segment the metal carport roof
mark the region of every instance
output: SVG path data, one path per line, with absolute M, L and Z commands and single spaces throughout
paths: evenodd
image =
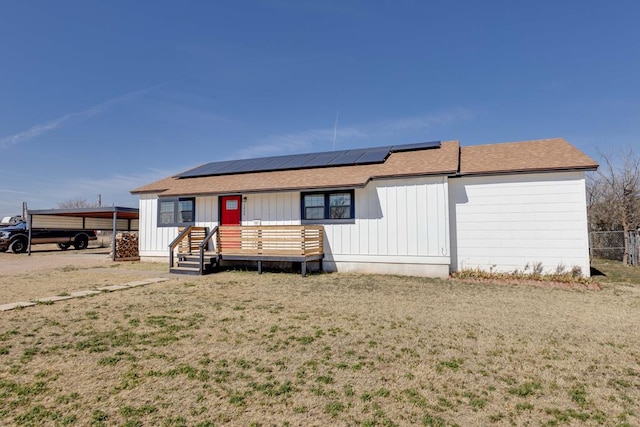
M 64 209 L 28 210 L 27 214 L 28 215 L 29 231 L 34 223 L 34 218 L 39 219 L 47 217 L 54 218 L 82 218 L 82 229 L 112 230 L 112 248 L 115 248 L 116 231 L 138 231 L 139 208 L 113 206 L 111 207 Z M 29 236 L 28 254 L 31 255 L 31 230 Z M 112 259 L 115 260 L 115 249 L 112 252 Z M 108 222 L 103 220 L 111 220 L 109 226 L 107 226 Z M 87 219 L 93 219 L 87 224 Z

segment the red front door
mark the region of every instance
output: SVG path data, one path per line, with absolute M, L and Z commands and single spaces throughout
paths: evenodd
M 225 196 L 221 197 L 221 225 L 240 225 L 241 219 L 241 196 Z
M 220 198 L 220 210 L 221 226 L 240 226 L 241 218 L 241 196 L 224 196 Z M 241 232 L 239 228 L 229 230 L 221 231 L 220 238 L 221 250 L 233 250 L 241 247 Z

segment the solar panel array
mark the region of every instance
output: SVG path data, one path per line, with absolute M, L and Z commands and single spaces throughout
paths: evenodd
M 360 149 L 313 153 L 309 154 L 290 155 L 226 161 L 208 163 L 179 174 L 175 178 L 188 178 L 258 172 L 274 171 L 339 166 L 372 164 L 383 163 L 391 153 L 436 148 L 440 148 L 440 141 L 411 144 Z

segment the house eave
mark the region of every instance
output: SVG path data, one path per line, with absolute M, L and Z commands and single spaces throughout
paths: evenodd
M 445 170 L 439 171 L 422 173 L 402 174 L 384 175 L 376 176 L 372 176 L 367 182 L 374 180 L 392 179 L 417 178 L 422 177 L 445 176 L 449 176 L 456 173 L 458 171 L 451 169 Z
M 186 192 L 172 191 L 169 189 L 138 191 L 134 190 L 130 192 L 133 194 L 156 194 L 162 197 L 217 196 L 224 195 L 239 194 L 275 193 L 282 192 L 321 191 L 343 189 L 354 189 L 367 187 L 368 183 L 374 180 L 397 179 L 406 179 L 430 176 L 449 176 L 457 171 L 451 170 L 446 170 L 424 173 L 400 174 L 372 176 L 363 182 L 347 182 L 327 185 L 294 186 L 259 188 L 229 188 L 221 190 L 193 191 Z
M 454 177 L 479 176 L 511 175 L 519 174 L 543 173 L 562 172 L 585 171 L 596 171 L 599 165 L 590 165 L 588 166 L 569 167 L 549 168 L 540 168 L 518 169 L 483 171 L 459 172 L 451 176 Z
M 154 190 L 144 190 L 140 191 L 136 190 L 132 190 L 131 189 L 130 194 L 135 195 L 142 195 L 155 194 L 159 194 L 164 192 L 168 190 L 166 189 L 157 189 L 159 190 L 152 189 Z

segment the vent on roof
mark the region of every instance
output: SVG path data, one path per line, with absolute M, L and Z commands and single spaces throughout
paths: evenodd
M 179 174 L 175 178 L 189 178 L 222 175 L 299 169 L 383 163 L 391 153 L 418 150 L 440 148 L 440 141 L 411 144 L 327 152 L 322 152 L 307 154 L 292 155 L 214 162 L 208 163 Z

